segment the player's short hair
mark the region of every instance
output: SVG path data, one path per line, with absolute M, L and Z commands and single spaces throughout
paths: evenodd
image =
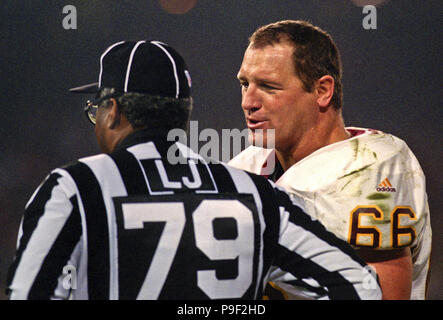
M 164 129 L 169 130 L 177 128 L 187 130 L 192 110 L 193 102 L 192 97 L 186 98 L 175 98 L 144 94 L 133 92 L 129 92 L 119 95 L 115 98 L 120 112 L 124 114 L 134 129 L 140 129 L 144 128 L 155 129 Z M 97 94 L 97 98 L 101 98 L 106 96 L 115 94 L 116 92 L 114 88 L 103 87 Z M 108 105 L 109 99 L 103 101 L 100 105 L 105 107 Z
M 252 48 L 261 48 L 285 41 L 289 42 L 294 46 L 293 61 L 295 69 L 295 73 L 301 80 L 306 91 L 311 92 L 315 81 L 325 75 L 329 75 L 333 77 L 335 83 L 334 88 L 334 93 L 331 102 L 336 110 L 343 106 L 342 79 L 342 66 L 339 51 L 331 36 L 325 31 L 317 27 L 306 21 L 300 20 L 283 20 L 260 27 L 255 31 L 249 39 L 249 46 Z

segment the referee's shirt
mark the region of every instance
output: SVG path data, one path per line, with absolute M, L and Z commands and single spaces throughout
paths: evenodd
M 326 231 L 322 225 L 303 212 L 287 195 L 264 178 L 217 163 L 208 162 L 181 143 L 167 141 L 165 132 L 137 131 L 125 139 L 114 153 L 89 157 L 53 171 L 38 188 L 27 204 L 20 228 L 17 252 L 8 274 L 8 291 L 11 299 L 232 299 L 260 299 L 267 280 L 279 283 L 288 291 L 301 289 L 307 297 L 326 299 L 380 299 L 381 293 L 376 277 L 356 255 L 348 244 Z M 172 157 L 179 163 L 171 164 Z

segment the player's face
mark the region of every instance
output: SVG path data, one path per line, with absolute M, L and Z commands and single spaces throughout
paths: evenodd
M 296 76 L 292 60 L 293 48 L 289 43 L 282 42 L 274 45 L 261 48 L 247 47 L 238 76 L 242 89 L 242 108 L 244 112 L 247 126 L 250 130 L 250 143 L 255 144 L 263 139 L 264 146 L 273 147 L 267 144 L 266 134 L 262 139 L 260 133 L 269 129 L 275 129 L 275 148 L 282 152 L 290 152 L 294 150 L 304 133 L 312 129 L 316 114 L 315 94 L 304 90 L 301 80 Z

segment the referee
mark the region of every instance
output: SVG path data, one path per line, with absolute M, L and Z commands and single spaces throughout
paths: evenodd
M 207 161 L 184 145 L 167 139 L 168 131 L 175 128 L 187 129 L 192 105 L 190 93 L 191 81 L 185 62 L 172 47 L 157 41 L 122 41 L 108 47 L 100 58 L 99 82 L 73 89 L 72 92 L 95 93 L 95 100 L 88 102 L 85 110 L 89 120 L 95 125 L 95 132 L 102 154 L 81 159 L 64 167 L 52 170 L 27 203 L 20 228 L 17 252 L 8 274 L 8 292 L 11 299 L 127 299 L 260 299 L 267 281 L 279 282 L 288 292 L 303 287 L 309 297 L 327 299 L 379 299 L 381 294 L 376 277 L 345 242 L 340 240 L 305 213 L 286 194 L 264 178 L 217 163 Z M 176 165 L 167 160 L 169 150 L 175 150 L 181 161 Z

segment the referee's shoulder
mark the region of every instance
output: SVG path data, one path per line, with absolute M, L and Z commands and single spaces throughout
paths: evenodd
M 86 164 L 86 165 L 99 164 L 110 158 L 109 154 L 101 153 L 94 155 L 80 158 L 65 164 L 65 165 L 61 166 L 60 169 L 68 170 Z
M 74 177 L 80 177 L 86 175 L 90 176 L 93 171 L 97 171 L 93 169 L 95 168 L 106 167 L 106 163 L 112 162 L 111 157 L 107 154 L 102 153 L 94 155 L 80 158 L 70 162 L 52 171 L 59 173 L 63 176 L 69 176 L 75 180 Z M 98 171 L 103 171 L 102 169 Z
M 227 168 L 231 172 L 236 172 L 241 174 L 235 175 L 239 178 L 244 177 L 244 178 L 248 178 L 253 182 L 256 187 L 263 190 L 263 189 L 269 191 L 277 189 L 275 183 L 268 179 L 264 176 L 258 174 L 242 169 L 236 168 L 238 167 L 233 166 L 229 163 L 226 163 L 220 162 L 220 164 Z
M 257 188 L 266 194 L 267 200 L 271 200 L 281 206 L 283 206 L 299 214 L 307 214 L 304 205 L 304 201 L 298 196 L 289 192 L 283 187 L 278 185 L 273 181 L 264 176 L 260 175 L 244 170 L 233 167 L 231 167 L 233 170 L 242 171 L 252 180 Z

